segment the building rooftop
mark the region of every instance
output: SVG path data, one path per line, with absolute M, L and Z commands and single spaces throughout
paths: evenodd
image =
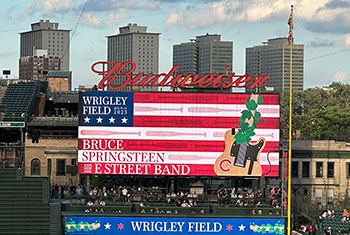
M 57 71 L 51 70 L 50 72 L 49 70 L 47 76 L 50 77 L 70 77 L 71 73 L 71 71 Z

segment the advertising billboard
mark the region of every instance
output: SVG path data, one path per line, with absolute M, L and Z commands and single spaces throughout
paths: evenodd
M 210 218 L 172 218 L 118 217 L 66 217 L 65 222 L 65 235 L 88 234 L 101 235 L 124 234 L 197 234 L 237 234 L 244 235 L 273 234 L 284 234 L 284 219 L 234 219 L 218 218 L 214 219 Z
M 222 94 L 202 93 L 137 93 L 115 92 L 86 92 L 80 94 L 79 111 L 79 138 L 78 165 L 80 174 L 111 174 L 134 175 L 166 175 L 231 176 L 278 176 L 279 170 L 279 95 Z

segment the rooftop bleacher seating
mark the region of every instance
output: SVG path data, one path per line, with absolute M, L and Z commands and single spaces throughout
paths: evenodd
M 327 218 L 320 217 L 319 220 L 320 229 L 321 231 L 325 231 L 328 227 L 331 227 L 332 232 L 336 234 L 349 234 L 350 232 L 350 222 L 346 221 L 342 222 L 343 214 L 342 215 L 343 211 L 341 210 L 336 210 L 335 212 L 335 216 L 333 217 L 325 217 Z
M 25 121 L 26 117 L 30 115 L 34 102 L 36 95 L 40 89 L 41 84 L 37 81 L 33 81 L 29 82 L 21 82 L 17 83 L 9 84 L 4 95 L 2 99 L 1 105 L 2 105 L 1 111 L 4 112 L 3 119 L 5 121 Z

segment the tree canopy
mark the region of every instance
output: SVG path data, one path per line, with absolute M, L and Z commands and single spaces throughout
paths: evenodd
M 292 132 L 295 137 L 296 130 L 300 130 L 300 138 L 324 139 L 345 140 L 350 140 L 350 85 L 337 82 L 333 82 L 329 87 L 329 89 L 323 89 L 319 88 L 306 90 L 299 92 L 293 92 L 292 97 Z M 289 92 L 286 92 L 281 95 L 281 109 L 280 126 L 282 139 L 288 139 L 289 117 Z

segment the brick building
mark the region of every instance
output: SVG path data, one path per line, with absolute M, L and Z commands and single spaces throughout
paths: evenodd
M 60 70 L 60 58 L 56 57 L 48 57 L 44 55 L 39 55 L 41 56 L 33 56 L 21 57 L 19 60 L 19 78 L 25 80 L 37 80 L 46 81 L 47 74 L 49 70 Z

